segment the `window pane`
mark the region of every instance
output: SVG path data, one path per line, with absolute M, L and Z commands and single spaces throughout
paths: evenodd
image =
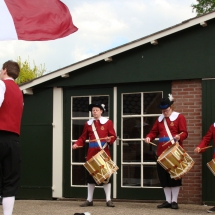
M 144 165 L 144 177 L 143 182 L 144 186 L 160 187 L 160 183 L 158 178 L 156 164 L 155 166 L 149 165 Z
M 123 186 L 140 186 L 141 170 L 141 166 L 139 165 L 123 165 Z
M 141 138 L 141 118 L 139 117 L 135 117 L 137 118 L 124 118 L 123 121 L 123 139 L 128 139 Z
M 109 96 L 95 96 L 93 97 L 92 98 L 92 103 L 97 103 L 104 104 L 105 106 L 105 112 L 101 115 L 107 117 L 109 116 Z
M 158 147 L 151 144 L 144 143 L 143 152 L 143 158 L 144 162 L 156 162 L 157 160 L 156 152 L 157 148 Z M 153 144 L 154 142 L 157 146 L 158 142 L 159 141 L 153 141 Z
M 158 117 L 159 116 L 154 116 L 156 117 L 144 117 L 143 119 L 144 123 L 143 128 L 143 137 L 146 137 L 147 133 L 148 135 L 151 130 Z
M 83 131 L 84 125 L 86 121 L 87 120 L 72 120 L 72 138 L 73 140 L 77 140 L 79 138 Z
M 88 143 L 86 143 L 86 144 L 83 148 L 75 149 L 77 150 L 72 150 L 72 162 L 78 162 L 85 163 L 86 161 L 86 157 L 87 153 Z
M 126 142 L 123 142 L 123 162 L 140 162 L 141 160 L 141 141 L 130 141 Z
M 87 171 L 83 165 L 73 165 L 72 168 L 72 185 L 85 185 L 87 184 L 86 179 L 87 178 L 86 174 L 87 172 L 85 171 Z
M 162 98 L 162 92 L 158 92 L 154 93 L 144 93 L 144 99 L 143 104 L 144 110 L 144 114 L 159 114 L 161 113 L 159 107 L 158 109 L 158 105 L 159 105 Z
M 76 98 L 72 98 L 72 117 L 88 117 L 89 115 L 88 107 L 89 103 L 89 97 L 74 97 Z
M 123 94 L 123 115 L 140 115 L 141 113 L 141 94 L 139 93 L 137 94 Z

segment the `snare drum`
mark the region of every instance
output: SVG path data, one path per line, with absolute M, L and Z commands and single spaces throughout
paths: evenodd
M 209 162 L 208 161 L 207 165 L 215 177 L 215 158 L 213 159 Z
M 169 172 L 171 178 L 175 179 L 175 180 L 179 179 L 191 169 L 194 164 L 194 161 L 178 143 L 175 143 L 168 147 L 158 158 L 158 162 L 165 170 Z
M 119 169 L 118 167 L 111 159 L 104 150 L 102 150 L 99 152 L 84 164 L 84 166 L 90 174 L 94 179 L 98 185 L 105 182 L 105 180 L 111 177 L 111 175 Z

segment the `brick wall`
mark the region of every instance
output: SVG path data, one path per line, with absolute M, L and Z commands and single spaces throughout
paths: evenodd
M 172 94 L 175 99 L 175 111 L 182 113 L 185 117 L 187 121 L 188 134 L 188 138 L 183 143 L 185 149 L 190 156 L 191 156 L 195 163 L 191 170 L 183 177 L 182 182 L 183 185 L 180 191 L 179 196 L 178 203 L 195 203 L 197 204 L 202 203 L 202 162 L 201 164 L 202 159 L 201 155 L 194 153 L 194 148 L 198 145 L 202 138 L 202 91 L 201 80 L 187 80 L 185 81 L 172 81 Z

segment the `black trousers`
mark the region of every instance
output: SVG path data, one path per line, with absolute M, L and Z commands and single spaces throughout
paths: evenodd
M 20 177 L 21 167 L 20 148 L 19 139 L 19 135 L 16 134 L 11 132 L 4 131 L 0 131 L 0 165 L 2 169 L 0 172 L 0 179 L 2 187 L 1 188 L 3 197 L 9 197 L 14 196 L 17 194 L 18 190 Z
M 0 196 L 2 196 L 2 171 L 1 162 L 0 165 Z
M 177 180 L 171 178 L 169 173 L 158 163 L 157 164 L 157 169 L 158 175 L 160 182 L 160 183 L 163 188 L 166 187 L 173 187 L 182 186 L 182 181 L 181 179 Z

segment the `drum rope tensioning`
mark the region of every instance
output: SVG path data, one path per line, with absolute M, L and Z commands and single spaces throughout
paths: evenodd
M 193 159 L 189 156 L 183 148 L 177 143 L 170 145 L 160 156 L 159 156 L 157 161 L 165 170 L 169 172 L 171 178 L 175 179 L 176 180 L 180 179 L 185 174 L 193 167 L 194 163 Z

